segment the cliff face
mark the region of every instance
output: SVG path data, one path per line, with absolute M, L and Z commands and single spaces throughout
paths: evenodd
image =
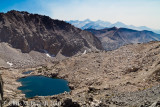
M 19 49 L 23 52 L 27 53 L 31 51 L 31 50 L 40 51 L 47 50 L 50 54 L 54 54 L 55 55 L 60 52 L 62 55 L 67 56 L 72 56 L 79 52 L 83 52 L 86 50 L 96 51 L 103 48 L 102 47 L 100 41 L 90 33 L 86 31 L 83 31 L 69 24 L 64 22 L 65 21 L 54 20 L 47 16 L 44 16 L 36 14 L 32 14 L 25 12 L 14 11 L 10 11 L 7 13 L 0 13 L 0 42 L 6 42 L 12 45 L 12 47 Z
M 118 28 L 114 27 L 112 28 L 102 29 L 102 30 L 86 29 L 86 30 L 91 32 L 100 39 L 105 50 L 113 50 L 119 48 L 121 46 L 126 45 L 124 44 L 145 43 L 151 41 L 159 41 L 160 39 L 160 34 L 157 34 L 150 31 L 140 31 L 124 28 Z

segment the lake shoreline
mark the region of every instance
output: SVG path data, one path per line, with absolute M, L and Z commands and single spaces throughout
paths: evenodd
M 16 81 L 21 82 L 22 86 L 21 86 L 17 88 L 23 92 L 21 93 L 24 93 L 27 99 L 28 98 L 32 98 L 36 96 L 48 96 L 57 95 L 65 92 L 69 92 L 70 90 L 68 86 L 68 82 L 66 80 L 62 79 L 53 78 L 42 76 L 33 76 L 31 75 L 24 78 L 21 78 Z M 29 90 L 31 91 L 26 91 Z M 43 94 L 42 92 L 43 89 Z M 52 88 L 52 92 L 51 90 Z M 35 94 L 36 93 L 38 94 Z

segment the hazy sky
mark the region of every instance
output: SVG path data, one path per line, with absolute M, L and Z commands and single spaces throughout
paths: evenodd
M 128 25 L 145 26 L 156 29 L 160 29 L 160 0 L 0 0 L 0 11 L 2 12 L 6 12 L 13 9 L 23 11 L 27 11 L 33 13 L 45 14 L 55 19 L 66 20 L 83 20 L 88 18 L 92 20 L 101 20 L 108 21 L 114 23 L 118 21 L 122 22 Z

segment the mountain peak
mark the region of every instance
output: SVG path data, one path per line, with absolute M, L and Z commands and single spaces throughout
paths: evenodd
M 15 10 L 11 10 L 6 13 L 10 13 L 21 12 L 16 10 Z
M 125 24 L 123 23 L 119 21 L 118 21 L 114 24 Z
M 95 21 L 98 22 L 103 22 L 105 21 L 99 20 Z
M 113 25 L 117 27 L 124 27 L 128 26 L 123 23 L 118 21 L 119 22 L 114 23 Z
M 90 19 L 86 19 L 83 21 L 92 21 Z
M 15 10 L 11 10 L 6 13 L 12 14 L 15 13 L 13 14 L 19 13 L 23 13 L 24 14 L 25 13 L 30 14 L 26 11 L 19 11 Z
M 118 28 L 114 26 L 115 27 L 109 28 L 107 29 L 114 30 L 118 30 Z

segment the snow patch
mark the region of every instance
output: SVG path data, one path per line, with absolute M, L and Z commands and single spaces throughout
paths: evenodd
M 13 63 L 7 62 L 7 63 L 10 67 L 13 66 Z
M 47 57 L 55 57 L 54 53 L 53 55 L 49 54 L 47 50 L 43 50 Z
M 87 52 L 86 49 L 83 53 L 84 54 L 88 53 Z
M 51 57 L 47 52 L 46 55 L 47 57 Z

